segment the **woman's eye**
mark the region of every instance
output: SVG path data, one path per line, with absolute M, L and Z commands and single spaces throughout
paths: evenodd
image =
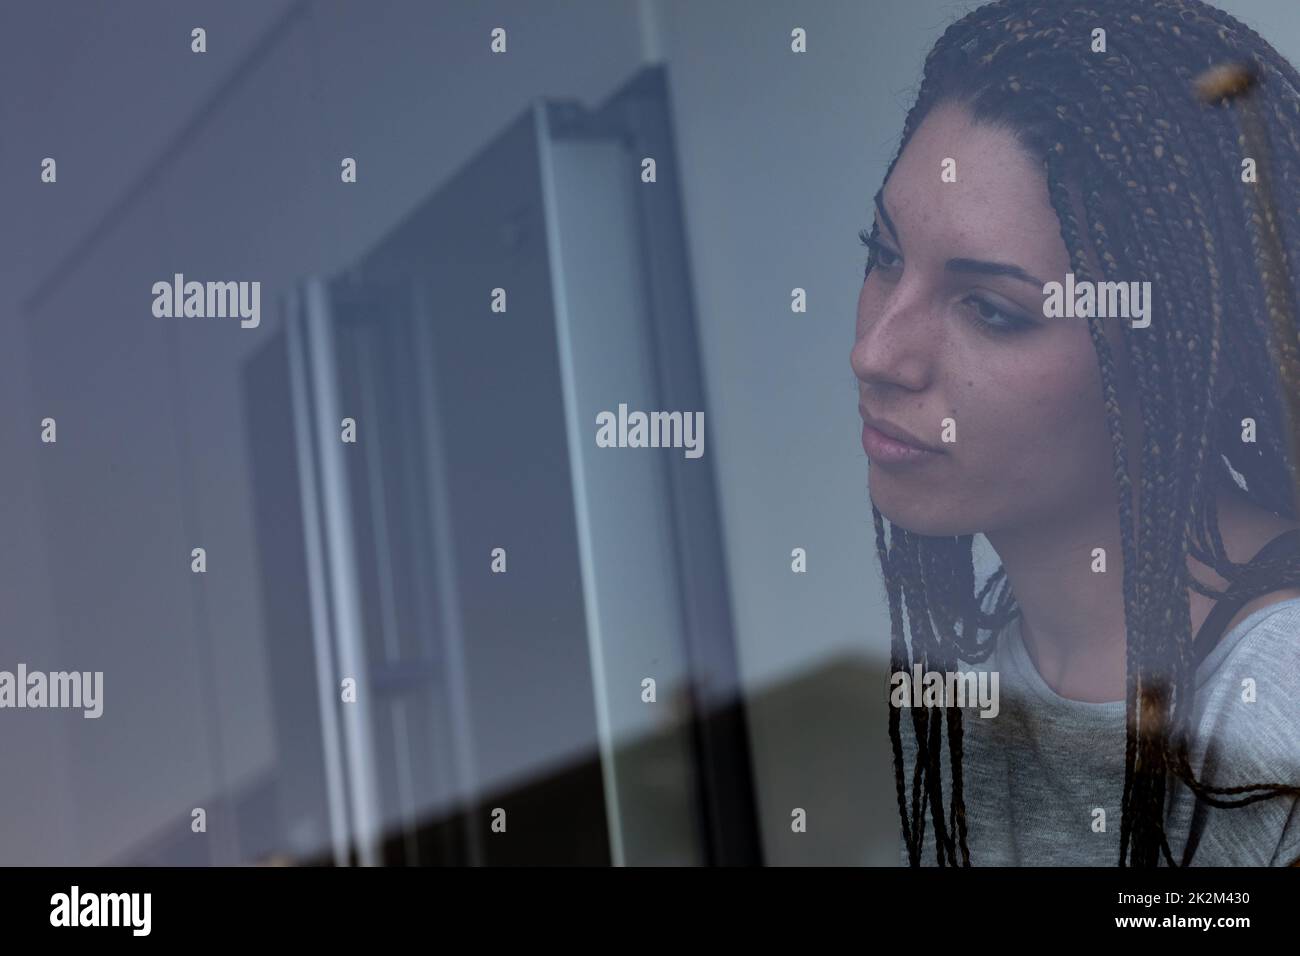
M 869 251 L 866 266 L 868 270 L 878 268 L 884 271 L 892 271 L 901 265 L 901 257 L 882 243 L 876 236 L 868 236 L 864 231 L 860 235 L 863 245 L 867 247 Z
M 973 296 L 964 301 L 971 309 L 973 321 L 984 330 L 994 334 L 1011 334 L 1031 327 L 1034 323 L 1014 313 L 1007 311 L 985 299 Z
M 899 261 L 899 257 L 892 251 L 882 245 L 877 245 L 874 250 L 876 264 L 885 269 L 889 269 L 897 265 Z

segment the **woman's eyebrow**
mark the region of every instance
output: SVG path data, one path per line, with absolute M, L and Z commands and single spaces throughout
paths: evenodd
M 1009 264 L 964 258 L 954 258 L 946 261 L 945 268 L 953 272 L 1008 276 L 1032 284 L 1041 291 L 1045 287 L 1045 283 L 1017 266 Z
M 954 258 L 946 261 L 945 268 L 953 272 L 1005 276 L 1013 278 L 1032 284 L 1041 291 L 1046 286 L 1044 282 L 1017 266 L 1003 263 L 965 258 Z M 893 237 L 898 241 L 898 233 L 884 205 L 882 187 L 877 193 L 874 199 L 875 207 L 880 218 Z
M 874 201 L 875 207 L 879 216 L 890 233 L 894 238 L 898 242 L 898 233 L 895 228 L 892 220 L 885 209 L 883 201 L 883 185 L 875 196 Z

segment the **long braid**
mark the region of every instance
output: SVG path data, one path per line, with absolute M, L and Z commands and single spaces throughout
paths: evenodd
M 1300 583 L 1300 554 L 1241 564 L 1229 560 L 1218 525 L 1216 494 L 1232 471 L 1242 476 L 1248 498 L 1279 515 L 1296 518 L 1297 464 L 1286 440 L 1287 412 L 1276 396 L 1300 385 L 1300 342 L 1271 334 L 1296 314 L 1288 282 L 1297 276 L 1289 245 L 1300 233 L 1300 74 L 1255 33 L 1198 0 L 1101 0 L 1080 4 L 997 0 L 951 25 L 927 56 L 922 85 L 886 180 L 921 121 L 937 103 L 952 99 L 969 107 L 976 119 L 1009 124 L 1045 162 L 1049 195 L 1075 275 L 1116 280 L 1126 272 L 1149 278 L 1163 308 L 1147 329 L 1122 329 L 1135 374 L 1143 430 L 1136 519 L 1115 361 L 1100 318 L 1089 318 L 1111 443 L 1123 555 L 1123 591 L 1127 634 L 1126 739 L 1120 865 L 1174 864 L 1164 827 L 1166 780 L 1173 773 L 1204 803 L 1234 808 L 1300 790 L 1284 783 L 1214 787 L 1196 779 L 1188 759 L 1187 740 L 1196 686 L 1187 591 L 1222 596 L 1189 575 L 1189 554 L 1233 584 L 1249 566 L 1262 581 L 1241 591 L 1247 597 Z M 883 519 L 873 507 L 893 626 L 890 655 L 895 668 L 986 658 L 1002 628 L 1020 613 L 1001 567 L 975 596 L 971 536 L 936 540 L 893 528 L 887 545 Z M 913 709 L 917 754 L 909 825 L 898 714 L 890 713 L 898 800 L 911 863 L 919 866 L 928 804 L 939 865 L 970 863 L 962 789 L 960 709 L 946 707 L 953 801 L 945 824 L 940 787 L 941 723 L 929 707 Z M 1260 79 L 1262 102 L 1246 117 L 1266 130 L 1271 149 L 1255 161 L 1288 200 L 1275 210 L 1236 174 L 1247 144 L 1240 116 L 1224 105 L 1207 109 L 1191 98 L 1191 77 L 1226 58 L 1248 63 Z M 1235 440 L 1237 421 L 1255 417 L 1261 440 L 1251 451 Z M 1111 53 L 1093 54 L 1087 43 L 1093 26 L 1106 28 Z M 1222 350 L 1228 316 L 1236 322 L 1233 350 Z M 913 640 L 910 653 L 901 623 L 904 605 Z M 1233 384 L 1221 398 L 1217 382 L 1227 373 Z M 1214 795 L 1245 794 L 1233 802 Z
M 914 639 L 919 639 L 919 661 L 924 672 L 942 668 L 944 656 L 940 638 L 934 629 L 928 608 L 928 592 L 921 561 L 922 538 L 905 533 L 902 557 L 908 576 L 920 586 L 903 592 Z M 929 707 L 913 709 L 914 720 L 928 733 L 925 783 L 934 831 L 936 854 L 940 866 L 953 859 L 953 845 L 943 817 L 943 800 L 941 786 L 942 723 Z
M 1138 562 L 1133 558 L 1135 538 L 1131 486 L 1128 470 L 1114 359 L 1100 319 L 1092 315 L 1088 320 L 1089 331 L 1098 357 L 1108 427 L 1112 441 L 1114 474 L 1119 493 L 1118 502 L 1123 552 L 1123 586 L 1127 620 L 1131 609 L 1140 607 L 1138 592 Z M 1128 806 L 1136 786 L 1142 792 L 1143 782 L 1135 780 L 1135 768 L 1140 747 L 1139 727 L 1133 701 L 1137 699 L 1140 643 L 1133 639 L 1131 630 L 1127 645 L 1126 698 L 1127 702 L 1125 777 L 1121 805 Z M 1086 278 L 1088 270 L 1070 202 L 1055 156 L 1060 156 L 1065 150 L 1062 144 L 1060 148 L 1048 153 L 1049 194 L 1061 225 L 1062 236 L 1070 255 L 1071 267 Z M 1123 814 L 1121 824 L 1121 861 L 1125 854 L 1133 821 L 1129 814 Z

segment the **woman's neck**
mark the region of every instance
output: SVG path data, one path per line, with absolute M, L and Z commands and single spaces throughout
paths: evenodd
M 1123 595 L 1123 556 L 1118 517 L 1113 507 L 1078 510 L 1051 524 L 989 533 L 987 538 L 1001 560 L 1021 612 L 1020 629 L 1025 648 L 1043 680 L 1060 696 L 1080 701 L 1101 702 L 1124 700 L 1126 687 L 1126 638 Z M 1219 526 L 1229 558 L 1238 564 L 1249 560 L 1274 536 L 1300 526 L 1256 506 L 1236 489 L 1223 489 L 1218 494 Z M 1192 635 L 1198 630 L 1213 605 L 1213 600 L 1189 589 L 1188 595 Z M 1290 589 L 1264 595 L 1247 605 L 1229 624 L 1229 629 L 1253 610 L 1284 598 L 1300 596 L 1300 590 Z M 1227 582 L 1189 555 L 1188 571 L 1204 584 L 1220 590 Z M 1098 570 L 1095 548 L 1105 549 L 1105 571 Z
M 1000 558 L 1021 613 L 1019 625 L 1026 650 L 1045 683 L 1065 698 L 1093 702 L 1123 699 L 1126 688 L 1122 551 L 1118 518 L 1112 505 L 1107 516 L 1101 506 L 1063 514 L 1051 523 L 1038 522 L 1031 526 L 986 533 L 987 539 Z M 1104 572 L 1095 556 L 1096 548 L 1104 549 Z

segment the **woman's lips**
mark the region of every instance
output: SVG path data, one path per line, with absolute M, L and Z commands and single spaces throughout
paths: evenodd
M 864 422 L 862 429 L 862 446 L 869 459 L 873 462 L 884 464 L 901 464 L 922 462 L 938 457 L 938 452 L 911 445 L 888 436 Z

